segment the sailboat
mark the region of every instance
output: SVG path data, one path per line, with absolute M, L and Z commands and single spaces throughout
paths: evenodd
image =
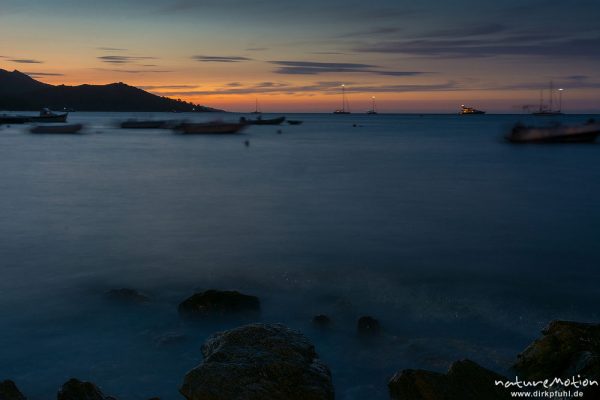
M 255 110 L 250 114 L 262 114 L 262 113 L 259 107 L 258 100 L 259 99 L 255 99 Z
M 347 107 L 347 102 L 345 92 L 345 86 L 346 85 L 342 84 L 342 108 L 336 110 L 332 113 L 337 114 L 350 114 L 349 107 Z
M 550 95 L 549 100 L 549 104 L 544 104 L 543 94 L 543 90 L 540 91 L 540 102 L 538 111 L 534 111 L 532 114 L 536 116 L 551 116 L 562 115 L 561 109 L 555 110 L 553 104 L 553 94 L 554 90 L 553 87 L 553 83 L 551 80 L 549 88 Z
M 372 96 L 372 107 L 371 109 L 367 111 L 367 114 L 373 115 L 379 113 L 376 111 L 375 102 L 375 96 Z

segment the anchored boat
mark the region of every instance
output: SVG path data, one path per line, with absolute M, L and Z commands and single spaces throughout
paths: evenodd
M 461 110 L 459 111 L 459 115 L 481 115 L 486 113 L 486 111 L 479 110 L 477 109 L 472 107 L 468 107 L 464 105 L 461 105 Z

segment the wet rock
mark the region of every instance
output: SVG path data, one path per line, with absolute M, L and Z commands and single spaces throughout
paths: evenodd
M 178 308 L 180 315 L 187 317 L 208 317 L 223 316 L 253 312 L 258 312 L 260 308 L 260 302 L 257 297 L 243 294 L 236 291 L 227 291 L 210 290 L 195 294 L 181 303 Z
M 600 371 L 597 359 L 600 354 L 600 324 L 591 324 L 563 321 L 552 321 L 542 332 L 542 337 L 536 340 L 520 354 L 514 368 L 520 375 L 529 379 L 537 379 L 561 377 L 572 372 L 584 371 L 599 378 Z
M 205 361 L 186 375 L 180 391 L 188 400 L 334 400 L 334 392 L 330 372 L 327 366 L 320 361 L 314 347 L 305 336 L 280 324 L 251 324 L 231 330 L 215 334 L 204 343 L 202 350 Z
M 448 372 L 444 374 L 423 370 L 403 370 L 394 375 L 388 385 L 391 398 L 397 400 L 502 400 L 511 398 L 509 391 L 495 384 L 496 379 L 506 381 L 507 378 L 488 370 L 469 360 L 464 360 L 453 363 Z
M 73 378 L 66 382 L 59 391 L 57 395 L 57 400 L 114 400 L 114 398 L 109 396 L 105 396 L 97 386 L 90 382 L 81 381 Z
M 26 400 L 25 396 L 21 393 L 14 382 L 10 380 L 0 381 L 0 400 Z
M 360 335 L 369 336 L 377 335 L 381 332 L 381 328 L 380 324 L 378 320 L 372 317 L 368 316 L 360 317 L 357 323 L 357 330 Z
M 106 295 L 108 299 L 124 303 L 145 303 L 150 301 L 149 297 L 145 295 L 134 289 L 128 288 L 122 288 L 118 289 L 113 289 L 107 292 Z
M 331 322 L 330 318 L 328 316 L 324 315 L 318 315 L 313 317 L 312 321 L 313 325 L 317 327 L 322 329 L 327 328 L 330 326 Z

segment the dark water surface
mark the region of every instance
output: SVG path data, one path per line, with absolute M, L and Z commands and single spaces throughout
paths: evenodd
M 524 116 L 295 115 L 306 122 L 300 126 L 254 126 L 241 136 L 184 136 L 158 130 L 122 130 L 111 127 L 112 121 L 129 117 L 121 114 L 73 113 L 71 120 L 88 124 L 82 136 L 31 135 L 22 127 L 0 128 L 0 379 L 13 379 L 31 400 L 48 399 L 70 376 L 97 382 L 107 394 L 126 399 L 179 399 L 178 388 L 186 371 L 201 362 L 200 345 L 209 334 L 236 324 L 221 322 L 191 326 L 179 320 L 175 306 L 197 289 L 236 289 L 262 297 L 262 322 L 283 322 L 308 334 L 333 373 L 338 399 L 387 399 L 386 380 L 401 367 L 443 370 L 454 360 L 467 357 L 502 372 L 551 318 L 598 321 L 600 247 L 598 243 L 600 228 L 600 145 L 508 145 L 500 137 L 512 122 L 533 120 Z M 117 287 L 135 287 L 153 297 L 148 305 L 125 307 L 106 302 L 104 292 Z M 365 342 L 355 337 L 356 318 L 367 314 L 379 318 L 386 332 L 377 341 Z M 331 332 L 323 335 L 310 327 L 313 314 L 328 313 L 335 321 Z M 586 116 L 561 117 L 566 123 L 586 120 Z

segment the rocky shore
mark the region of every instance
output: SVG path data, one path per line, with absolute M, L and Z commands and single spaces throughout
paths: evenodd
M 320 359 L 315 347 L 305 335 L 281 324 L 249 323 L 236 328 L 213 334 L 204 343 L 201 349 L 203 361 L 184 376 L 179 391 L 186 400 L 333 400 L 335 395 L 330 368 Z M 521 392 L 574 390 L 583 394 L 586 399 L 600 399 L 600 391 L 596 382 L 600 377 L 600 325 L 565 321 L 553 321 L 542 331 L 542 335 L 517 356 L 511 369 L 507 371 L 492 371 L 468 359 L 454 362 L 446 373 L 414 369 L 391 371 L 388 385 L 390 400 L 499 400 L 512 398 L 511 392 Z M 179 313 L 183 319 L 221 318 L 241 314 L 251 317 L 260 311 L 260 301 L 257 297 L 233 291 L 210 290 L 194 294 L 179 304 Z M 93 383 L 70 378 L 56 393 L 57 400 L 110 400 L 115 398 L 102 392 L 101 388 Z M 370 316 L 364 316 L 357 320 L 356 335 L 362 338 L 375 338 L 382 334 L 383 328 L 378 320 Z M 150 301 L 147 296 L 130 289 L 118 289 L 107 293 L 108 299 L 140 304 Z M 0 381 L 0 400 L 26 400 L 26 388 L 23 394 L 12 380 Z M 326 334 L 334 319 L 325 315 L 316 315 L 312 324 Z M 537 384 L 518 388 L 518 382 L 532 382 Z

